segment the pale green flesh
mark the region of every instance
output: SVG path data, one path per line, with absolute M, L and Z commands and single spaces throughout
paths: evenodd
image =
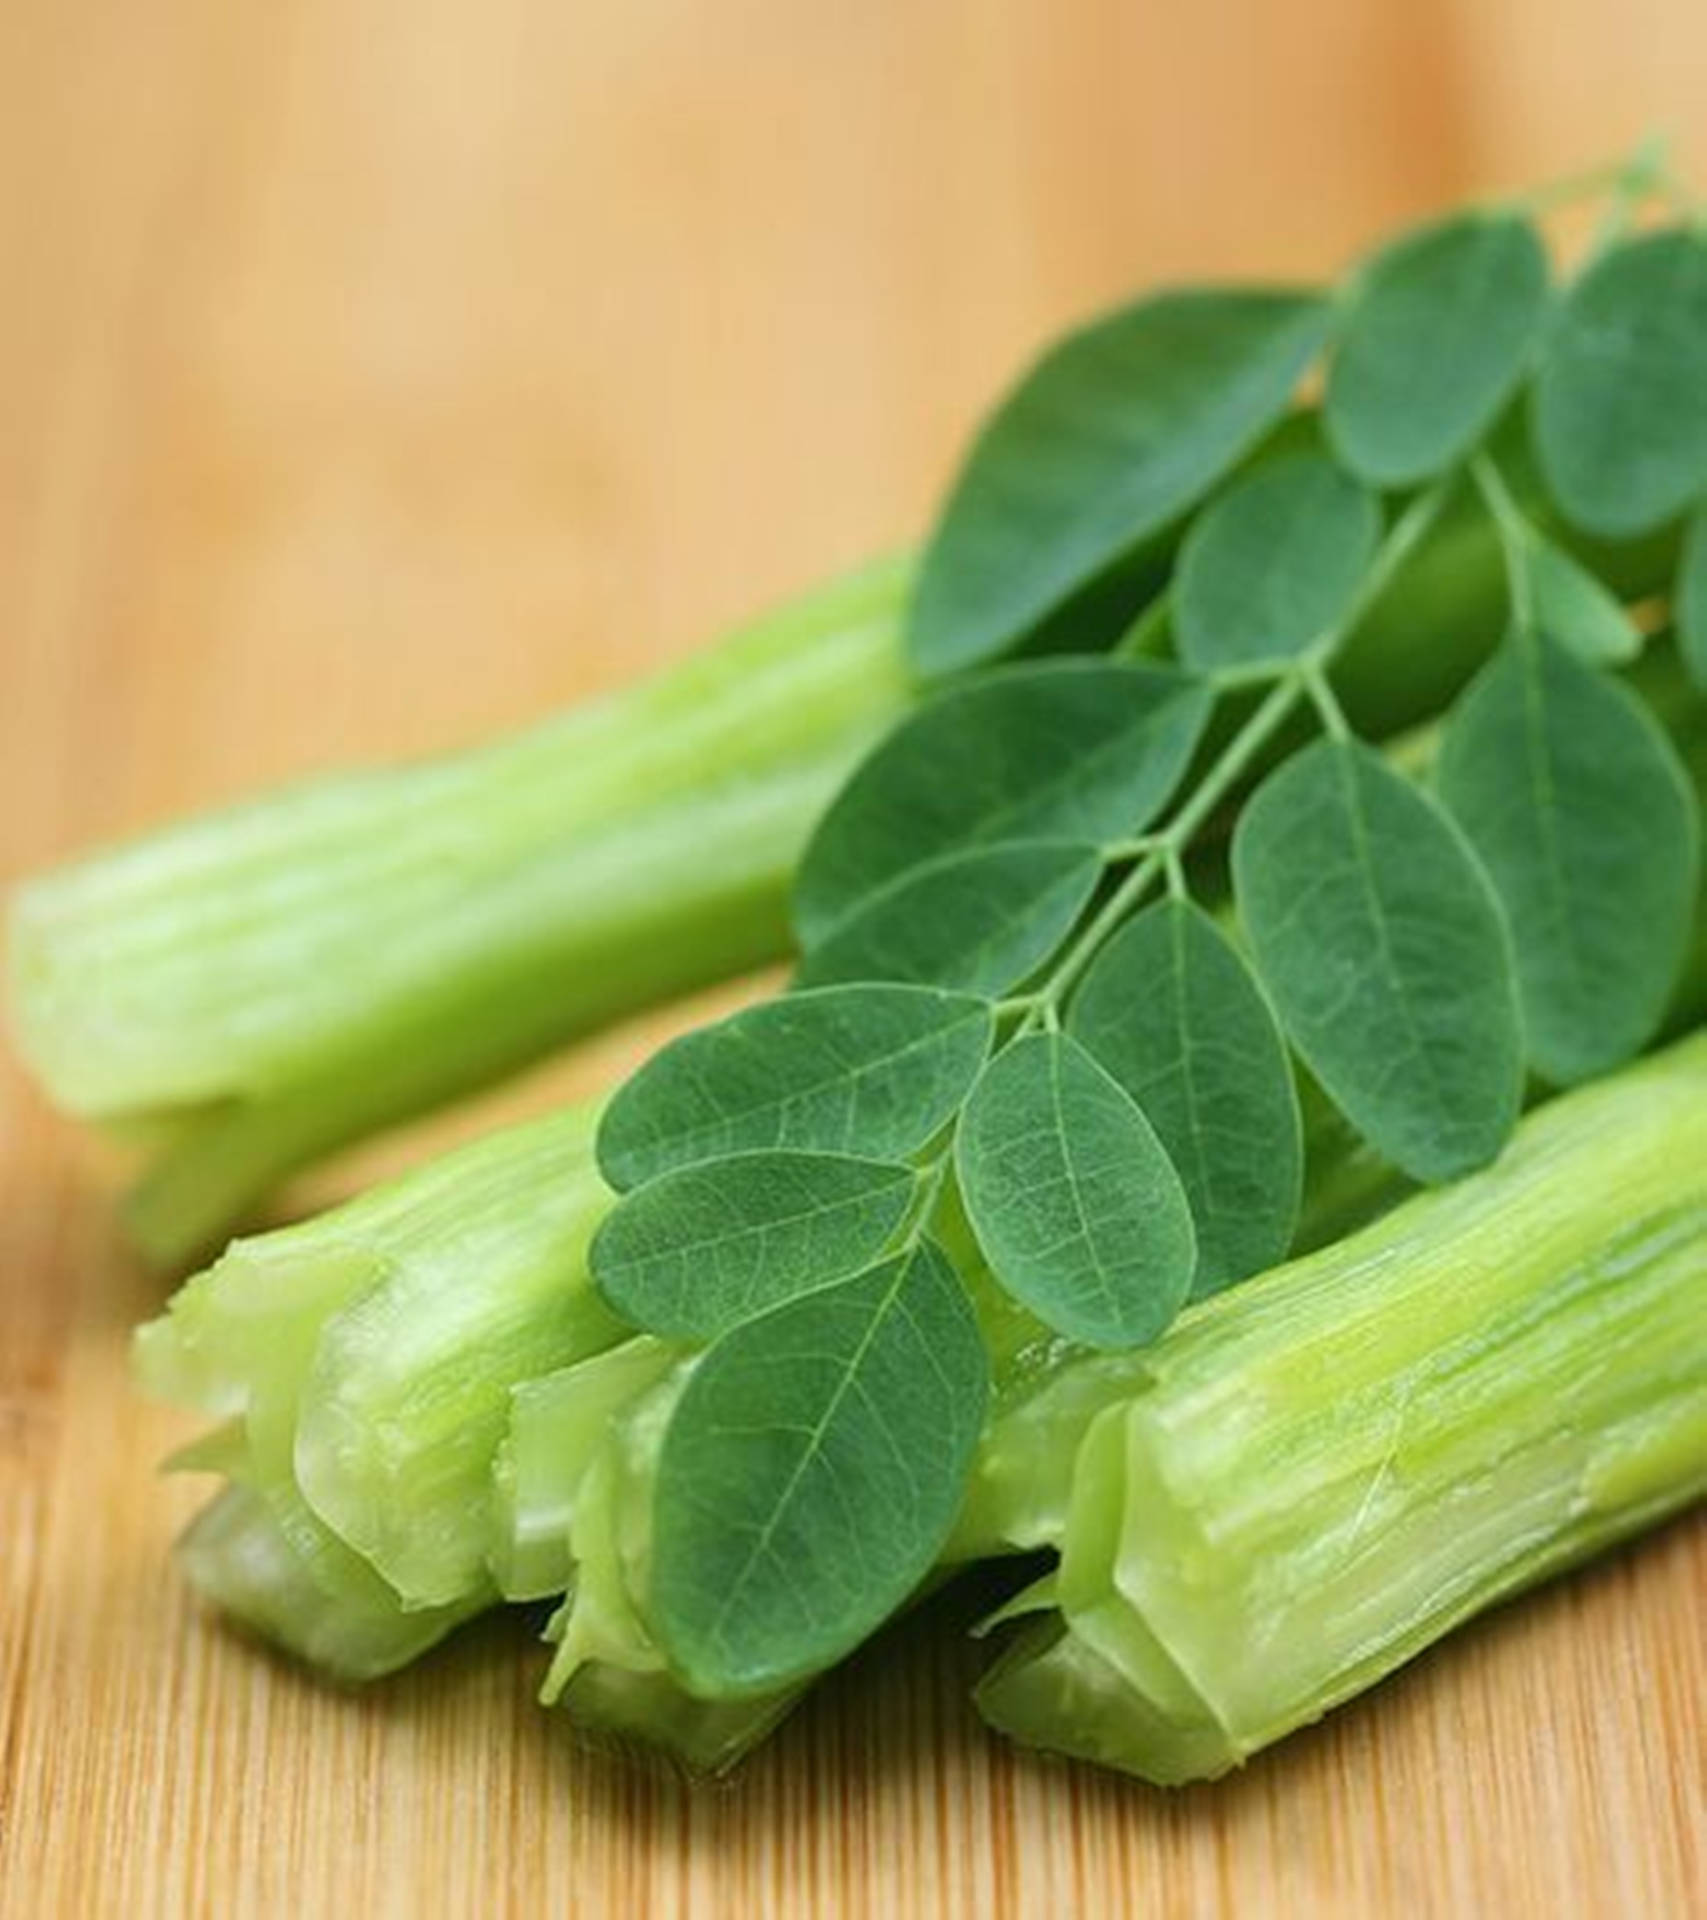
M 621 1416 L 680 1363 L 680 1354 L 660 1341 L 639 1335 L 597 1356 L 514 1387 L 507 1434 L 494 1464 L 495 1498 L 488 1558 L 501 1593 L 513 1601 L 561 1596 L 572 1582 L 576 1564 L 569 1545 L 588 1470 Z
M 379 1581 L 366 1595 L 344 1587 L 332 1592 L 303 1558 L 260 1497 L 236 1483 L 220 1494 L 195 1520 L 177 1543 L 180 1565 L 194 1587 L 225 1614 L 335 1679 L 357 1682 L 379 1678 L 412 1662 L 485 1604 L 485 1595 L 475 1595 L 456 1608 L 405 1611 Z
M 489 1137 L 314 1221 L 235 1245 L 223 1260 L 180 1290 L 168 1314 L 138 1332 L 137 1369 L 149 1390 L 227 1417 L 216 1443 L 190 1450 L 174 1464 L 227 1471 L 250 1503 L 195 1531 L 185 1546 L 190 1576 L 219 1601 L 316 1663 L 352 1675 L 399 1663 L 497 1595 L 487 1556 L 495 1508 L 491 1466 L 509 1420 L 511 1387 L 610 1346 L 624 1331 L 591 1294 L 585 1248 L 609 1201 L 590 1160 L 595 1111 L 580 1107 Z M 314 1591 L 314 1607 L 266 1601 L 259 1569 L 272 1566 L 293 1592 Z

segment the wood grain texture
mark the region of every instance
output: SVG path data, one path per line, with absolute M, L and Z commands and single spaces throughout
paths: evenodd
M 0 875 L 294 771 L 461 741 L 640 671 L 769 598 L 915 530 L 980 405 L 1051 328 L 1139 282 L 1172 274 L 1324 271 L 1387 222 L 1463 191 L 1577 165 L 1670 118 L 1706 172 L 1707 18 L 1692 0 L 1318 0 L 1285 9 L 1257 0 L 868 0 L 846 7 L 768 0 L 2 0 L 0 26 Z M 1173 1796 L 1016 1755 L 982 1736 L 965 1701 L 974 1662 L 949 1604 L 886 1639 L 822 1690 L 734 1788 L 714 1793 L 577 1754 L 529 1701 L 541 1662 L 523 1624 L 485 1625 L 401 1680 L 356 1699 L 323 1690 L 199 1616 L 164 1555 L 196 1492 L 151 1470 L 178 1429 L 126 1385 L 125 1331 L 159 1296 L 116 1245 L 102 1168 L 5 1065 L 0 1071 L 0 1912 L 12 1917 L 961 1914 L 1676 1916 L 1707 1911 L 1707 1525 L 1697 1518 L 1462 1635 L 1393 1684 L 1223 1787 Z M 603 1077 L 658 1031 L 632 1028 L 425 1140 Z M 344 1183 L 424 1143 L 368 1153 Z

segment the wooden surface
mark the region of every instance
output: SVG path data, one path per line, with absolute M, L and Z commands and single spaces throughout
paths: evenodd
M 0 0 L 0 874 L 298 769 L 464 740 L 645 668 L 759 603 L 915 530 L 977 408 L 1034 343 L 1070 316 L 1160 274 L 1325 271 L 1387 221 L 1460 192 L 1580 165 L 1671 119 L 1706 172 L 1707 18 L 1695 0 L 1310 0 L 858 0 Z M 175 1428 L 126 1386 L 125 1329 L 160 1297 L 115 1244 L 101 1168 L 6 1065 L 0 1068 L 0 1910 L 11 1920 L 163 1915 L 1421 1914 L 1678 1916 L 1707 1910 L 1707 1526 L 1698 1518 L 1480 1627 L 1231 1785 L 1175 1797 L 1017 1756 L 982 1736 L 965 1703 L 974 1660 L 941 1612 L 872 1651 L 816 1698 L 735 1788 L 711 1794 L 579 1757 L 528 1701 L 541 1659 L 521 1624 L 483 1627 L 399 1682 L 357 1699 L 327 1693 L 197 1616 L 164 1555 L 195 1491 L 151 1472 Z M 636 1055 L 629 1031 L 514 1096 L 534 1104 Z

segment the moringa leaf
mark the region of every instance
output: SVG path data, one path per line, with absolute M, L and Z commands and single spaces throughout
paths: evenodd
M 1165 803 L 1183 776 L 1207 722 L 1212 697 L 1196 679 L 1164 666 L 1078 658 L 1003 669 L 942 693 L 896 727 L 858 767 L 821 821 L 804 855 L 793 902 L 796 927 L 808 949 L 826 937 L 854 908 L 905 873 L 942 856 L 1004 841 L 1051 838 L 1104 842 L 1139 832 Z
M 1055 1031 L 1021 1036 L 993 1057 L 966 1103 L 956 1135 L 956 1165 L 962 1198 L 980 1248 L 1001 1285 L 1056 1331 L 1094 1347 L 1115 1348 L 1145 1344 L 1163 1332 L 1189 1295 L 1196 1256 L 1191 1210 L 1179 1178 L 1155 1132 L 1135 1102 L 1075 1039 Z
M 1191 1294 L 1198 1299 L 1280 1261 L 1289 1250 L 1299 1215 L 1303 1159 L 1299 1103 L 1294 1075 L 1275 1018 L 1244 961 L 1212 919 L 1187 901 L 1164 900 L 1141 912 L 1118 932 L 1091 965 L 1070 1004 L 1067 1029 L 1136 1102 L 1155 1130 L 1184 1187 L 1195 1224 L 1197 1256 Z
M 602 1118 L 596 1142 L 600 1170 L 620 1192 L 681 1166 L 744 1151 L 784 1148 L 901 1159 L 916 1151 L 955 1113 L 983 1063 L 993 1037 L 994 1009 L 982 998 L 907 984 L 859 984 L 780 996 L 680 1037 L 656 1053 L 616 1092 Z
M 1172 615 L 1182 658 L 1200 672 L 1281 662 L 1295 658 L 1349 615 L 1374 554 L 1380 531 L 1380 512 L 1373 497 L 1322 454 L 1303 452 L 1267 462 L 1236 483 L 1197 518 L 1182 544 Z
M 1674 602 L 1679 644 L 1684 664 L 1696 686 L 1707 692 L 1707 504 L 1695 512 L 1685 536 Z
M 1547 308 L 1549 269 L 1545 248 L 1532 222 L 1516 213 L 1473 212 L 1454 216 L 1402 238 L 1373 258 L 1354 286 L 1348 319 L 1328 374 L 1323 413 L 1330 442 L 1341 459 L 1366 481 L 1384 488 L 1409 487 L 1445 471 L 1482 439 L 1518 384 L 1539 334 Z
M 1707 236 L 1683 228 L 1645 234 L 1609 249 L 1590 266 L 1567 294 L 1541 360 L 1533 396 L 1533 432 L 1543 477 L 1566 516 L 1589 532 L 1615 538 L 1649 532 L 1682 512 L 1707 485 Z
M 805 955 L 797 978 L 802 986 L 818 986 L 861 979 L 914 981 L 994 996 L 1003 993 L 1037 969 L 1057 948 L 1093 894 L 1105 864 L 1099 848 L 1069 841 L 1023 841 L 976 848 L 910 870 L 871 897 Z
M 919 1177 L 910 1166 L 845 1155 L 774 1150 L 739 1154 L 670 1170 L 627 1195 L 605 1219 L 592 1242 L 589 1261 L 598 1291 L 617 1314 L 640 1329 L 668 1336 L 709 1338 L 805 1292 L 863 1271 L 877 1260 L 904 1220 Z
M 915 666 L 934 676 L 995 658 L 1020 642 L 1049 614 L 1199 499 L 1283 415 L 1306 368 L 1327 340 L 1332 308 L 1315 293 L 1268 290 L 1196 290 L 1165 293 L 1136 303 L 1069 336 L 1039 359 L 984 425 L 964 464 L 927 550 L 912 610 L 909 643 Z
M 1564 550 L 1532 528 L 1512 551 L 1513 562 L 1522 567 L 1533 625 L 1587 664 L 1619 664 L 1635 659 L 1642 649 L 1642 636 L 1623 605 L 1599 579 Z
M 1568 1084 L 1609 1068 L 1639 1051 L 1659 1025 L 1687 949 L 1696 903 L 1699 827 L 1693 788 L 1664 732 L 1638 697 L 1542 636 L 1520 633 L 1506 643 L 1457 704 L 1447 724 L 1436 773 L 1438 791 L 1483 860 L 1511 924 L 1530 1063 L 1551 1082 Z
M 814 1673 L 849 1651 L 909 1596 L 935 1560 L 959 1507 L 988 1396 L 988 1361 L 966 1293 L 943 1253 L 928 1240 L 898 1259 L 789 1302 L 722 1335 L 693 1371 L 662 1440 L 655 1497 L 650 1607 L 672 1668 L 697 1692 L 715 1698 L 768 1690 Z
M 1361 743 L 1326 738 L 1304 748 L 1268 777 L 1247 804 L 1233 836 L 1232 861 L 1236 899 L 1258 969 L 1285 1028 L 1330 1097 L 1377 1150 L 1418 1180 L 1444 1182 L 1494 1157 L 1517 1119 L 1522 1079 L 1522 1038 L 1508 934 L 1490 884 L 1458 829 L 1432 802 Z

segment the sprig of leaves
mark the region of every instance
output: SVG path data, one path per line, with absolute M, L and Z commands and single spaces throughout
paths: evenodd
M 1181 1306 L 1285 1257 L 1297 1224 L 1303 1158 L 1294 1052 L 1369 1145 L 1416 1180 L 1448 1180 L 1494 1157 L 1516 1121 L 1526 1068 L 1560 1081 L 1605 1069 L 1644 1044 L 1662 1017 L 1700 886 L 1697 806 L 1660 726 L 1611 670 L 1641 650 L 1641 629 L 1570 529 L 1612 537 L 1675 523 L 1707 495 L 1707 239 L 1685 227 L 1611 241 L 1557 300 L 1534 220 L 1512 207 L 1447 218 L 1376 253 L 1340 293 L 1164 293 L 1071 336 L 1019 383 L 972 448 L 929 550 L 912 619 L 913 658 L 925 674 L 958 673 L 871 753 L 827 813 L 802 863 L 794 910 L 804 954 L 794 991 L 667 1046 L 614 1098 L 600 1133 L 600 1164 L 624 1195 L 592 1249 L 606 1301 L 640 1328 L 707 1344 L 672 1415 L 657 1479 L 651 1600 L 663 1651 L 693 1688 L 721 1695 L 810 1673 L 870 1630 L 924 1576 L 952 1521 L 989 1385 L 976 1314 L 992 1283 L 1062 1341 L 1121 1348 L 1154 1339 Z M 1464 486 L 1477 487 L 1506 562 L 1511 630 L 1447 719 L 1432 784 L 1421 784 L 1351 732 L 1331 684 L 1340 652 Z M 1114 657 L 1002 658 L 1071 632 L 1062 608 L 1162 570 L 1168 576 Z M 1707 508 L 1683 544 L 1675 606 L 1687 658 L 1707 678 Z M 1542 491 L 1522 499 L 1488 452 L 1499 422 L 1527 404 Z M 1326 359 L 1321 417 L 1276 431 L 1312 363 Z M 962 1210 L 986 1271 L 957 1272 L 939 1242 Z M 1229 824 L 1231 902 L 1215 884 Z

